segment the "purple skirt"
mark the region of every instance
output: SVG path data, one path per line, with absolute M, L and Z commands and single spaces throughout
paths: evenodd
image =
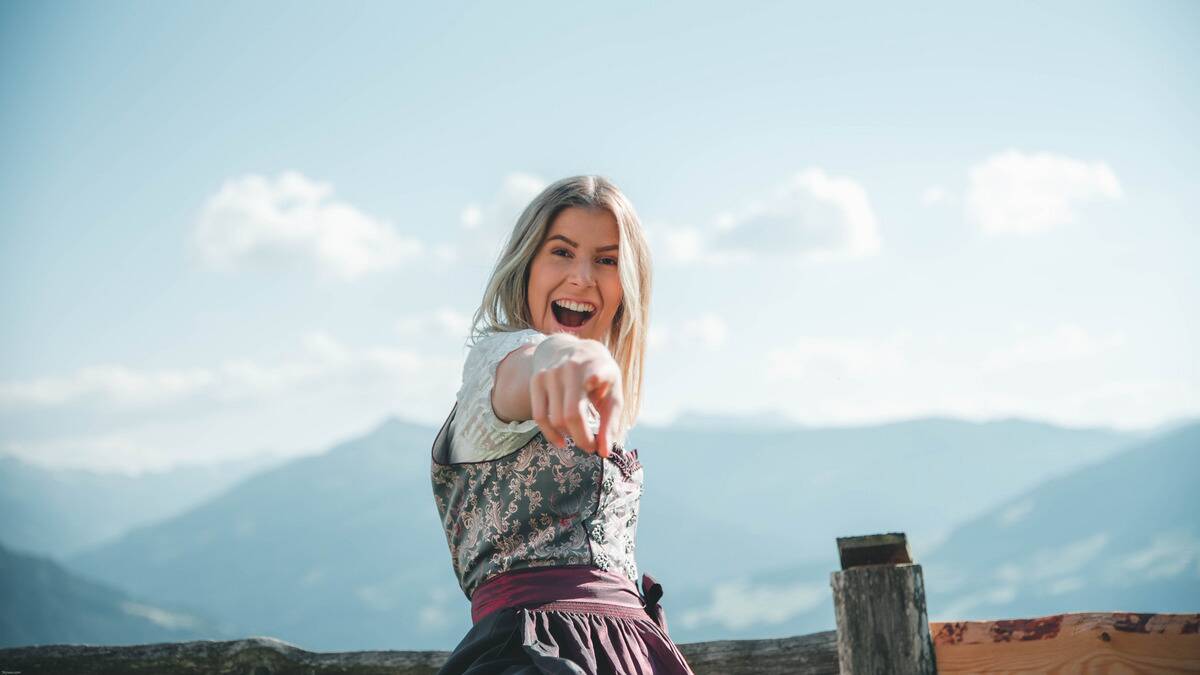
M 524 569 L 499 575 L 481 585 L 472 596 L 472 615 L 475 623 L 439 671 L 439 675 L 532 674 L 542 673 L 580 675 L 664 673 L 694 675 L 667 633 L 665 614 L 658 604 L 663 588 L 648 575 L 642 575 L 643 596 L 626 577 L 589 566 Z

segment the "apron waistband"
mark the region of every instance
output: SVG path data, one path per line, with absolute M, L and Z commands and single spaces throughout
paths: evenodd
M 643 619 L 648 616 L 666 633 L 665 613 L 658 602 L 663 595 L 663 587 L 648 574 L 641 576 L 642 592 L 627 577 L 591 566 L 560 566 L 556 567 L 530 568 L 503 573 L 492 578 L 477 587 L 472 596 L 472 619 L 475 624 L 496 611 L 509 607 L 584 612 L 631 619 Z

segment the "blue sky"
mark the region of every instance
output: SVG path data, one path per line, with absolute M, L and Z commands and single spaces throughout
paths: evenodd
M 656 265 L 645 422 L 667 423 L 682 411 L 767 412 L 805 424 L 858 424 L 927 415 L 988 419 L 1018 415 L 1064 424 L 1144 427 L 1200 411 L 1198 177 L 1200 173 L 1200 8 L 1194 3 L 1013 3 L 659 5 L 466 4 L 414 8 L 393 4 L 11 3 L 0 9 L 0 312 L 0 451 L 51 464 L 134 470 L 269 452 L 304 453 L 370 427 L 388 413 L 433 424 L 445 416 L 458 385 L 464 321 L 478 302 L 494 250 L 519 208 L 547 181 L 582 172 L 608 175 L 629 194 L 650 234 Z

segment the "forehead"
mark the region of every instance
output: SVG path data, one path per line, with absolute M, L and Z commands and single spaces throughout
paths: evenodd
M 619 229 L 615 216 L 607 210 L 576 207 L 568 207 L 556 215 L 547 233 L 547 237 L 560 234 L 569 238 L 583 246 L 601 246 L 619 243 Z

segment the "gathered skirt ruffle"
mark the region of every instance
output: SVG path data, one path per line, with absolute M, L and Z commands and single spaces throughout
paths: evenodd
M 693 675 L 683 656 L 662 628 L 649 615 L 621 616 L 605 613 L 561 609 L 561 602 L 550 607 L 528 608 L 510 607 L 491 613 L 473 626 L 439 671 L 439 675 L 606 675 L 616 673 L 625 675 L 662 674 Z

